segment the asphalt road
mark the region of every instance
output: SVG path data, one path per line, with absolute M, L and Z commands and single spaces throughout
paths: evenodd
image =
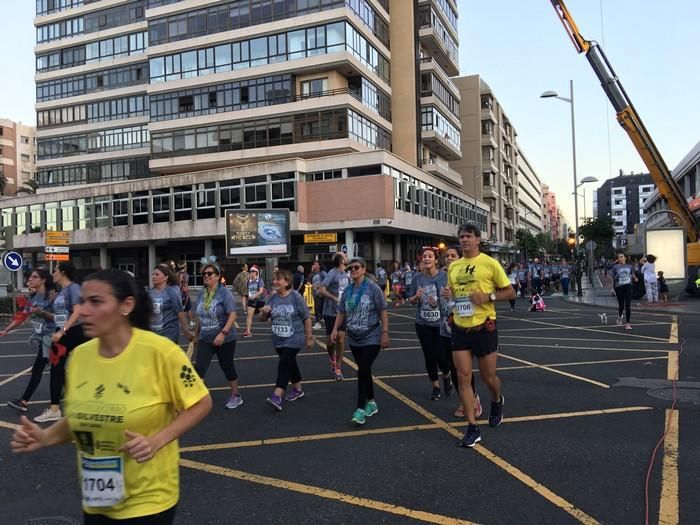
M 219 367 L 213 362 L 207 378 L 216 406 L 207 419 L 182 439 L 181 497 L 176 524 L 281 523 L 557 523 L 644 523 L 647 504 L 650 523 L 700 523 L 700 500 L 696 496 L 700 457 L 700 330 L 694 318 L 652 313 L 637 314 L 630 333 L 612 324 L 602 325 L 595 308 L 548 299 L 548 312 L 529 313 L 523 301 L 512 314 L 507 305 L 499 305 L 500 358 L 499 371 L 506 400 L 504 425 L 493 430 L 483 421 L 481 444 L 471 451 L 455 446 L 465 426 L 452 415 L 457 403 L 455 396 L 429 402 L 430 387 L 414 331 L 411 307 L 390 308 L 391 347 L 381 353 L 375 365 L 375 392 L 380 412 L 360 428 L 351 424 L 356 385 L 351 355 L 347 353 L 344 382 L 331 380 L 325 350 L 319 346 L 299 356 L 307 396 L 275 414 L 263 402 L 274 384 L 277 362 L 265 325 L 256 324 L 253 338 L 238 341 L 237 364 L 245 405 L 226 412 L 227 386 Z M 18 414 L 2 403 L 0 419 L 0 523 L 23 524 L 42 517 L 80 518 L 79 495 L 73 446 L 58 447 L 27 456 L 13 456 L 7 445 Z M 26 343 L 27 329 L 0 339 L 0 401 L 17 397 L 25 387 L 33 356 Z M 48 373 L 29 408 L 32 417 L 48 405 Z M 681 399 L 672 411 L 673 378 L 678 370 L 681 382 L 677 391 Z M 488 407 L 488 391 L 480 384 L 478 390 Z M 653 449 L 668 430 L 652 462 Z M 644 483 L 651 465 L 648 492 Z

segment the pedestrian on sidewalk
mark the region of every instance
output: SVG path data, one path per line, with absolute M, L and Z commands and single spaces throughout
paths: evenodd
M 648 303 L 657 303 L 659 300 L 658 280 L 655 265 L 656 257 L 649 253 L 646 258 L 647 261 L 642 266 L 641 270 L 644 277 L 644 284 Z
M 293 277 L 288 270 L 278 270 L 273 277 L 273 289 L 275 293 L 269 296 L 266 303 L 261 312 L 261 321 L 271 320 L 272 342 L 279 358 L 277 377 L 274 391 L 266 400 L 267 405 L 278 411 L 282 410 L 283 397 L 289 383 L 292 382 L 292 390 L 283 398 L 289 402 L 293 402 L 304 397 L 304 392 L 301 385 L 302 377 L 298 366 L 296 357 L 304 345 L 310 350 L 313 346 L 313 338 L 310 313 L 303 296 L 292 288 Z
M 356 257 L 351 260 L 349 265 L 352 281 L 344 290 L 331 336 L 332 341 L 336 342 L 340 328 L 345 325 L 352 353 L 358 368 L 357 408 L 350 421 L 362 426 L 368 418 L 378 413 L 378 407 L 374 397 L 372 374 L 372 366 L 381 349 L 389 346 L 389 327 L 386 298 L 383 290 L 366 276 L 366 261 L 360 257 Z
M 627 263 L 625 254 L 618 252 L 616 262 L 613 266 L 612 271 L 614 291 L 618 301 L 618 313 L 617 326 L 623 325 L 623 309 L 625 316 L 625 330 L 631 330 L 632 327 L 630 323 L 631 313 L 632 287 L 632 282 L 638 282 L 632 265 Z

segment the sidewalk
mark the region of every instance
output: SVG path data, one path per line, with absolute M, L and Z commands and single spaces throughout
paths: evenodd
M 611 288 L 602 286 L 597 274 L 596 277 L 598 281 L 595 288 L 591 287 L 589 280 L 584 276 L 582 284 L 583 297 L 577 297 L 576 292 L 571 292 L 568 296 L 558 293 L 552 295 L 552 297 L 560 297 L 567 302 L 603 308 L 617 309 L 618 305 L 617 300 Z M 642 298 L 637 300 L 632 299 L 632 310 L 638 312 L 647 312 L 677 314 L 700 314 L 700 298 L 684 295 L 680 300 L 650 304 L 646 303 L 646 298 Z

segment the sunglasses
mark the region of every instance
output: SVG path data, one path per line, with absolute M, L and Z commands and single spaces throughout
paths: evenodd
M 211 275 L 216 275 L 216 272 L 212 271 L 205 271 L 204 273 L 203 271 L 201 275 L 204 277 L 213 276 Z
M 363 267 L 362 266 L 358 264 L 356 264 L 348 267 L 349 270 L 352 271 L 358 270 Z

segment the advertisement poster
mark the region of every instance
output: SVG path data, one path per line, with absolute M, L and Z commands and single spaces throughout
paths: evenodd
M 226 252 L 228 257 L 236 257 L 244 255 L 279 256 L 289 256 L 289 210 L 226 210 Z

